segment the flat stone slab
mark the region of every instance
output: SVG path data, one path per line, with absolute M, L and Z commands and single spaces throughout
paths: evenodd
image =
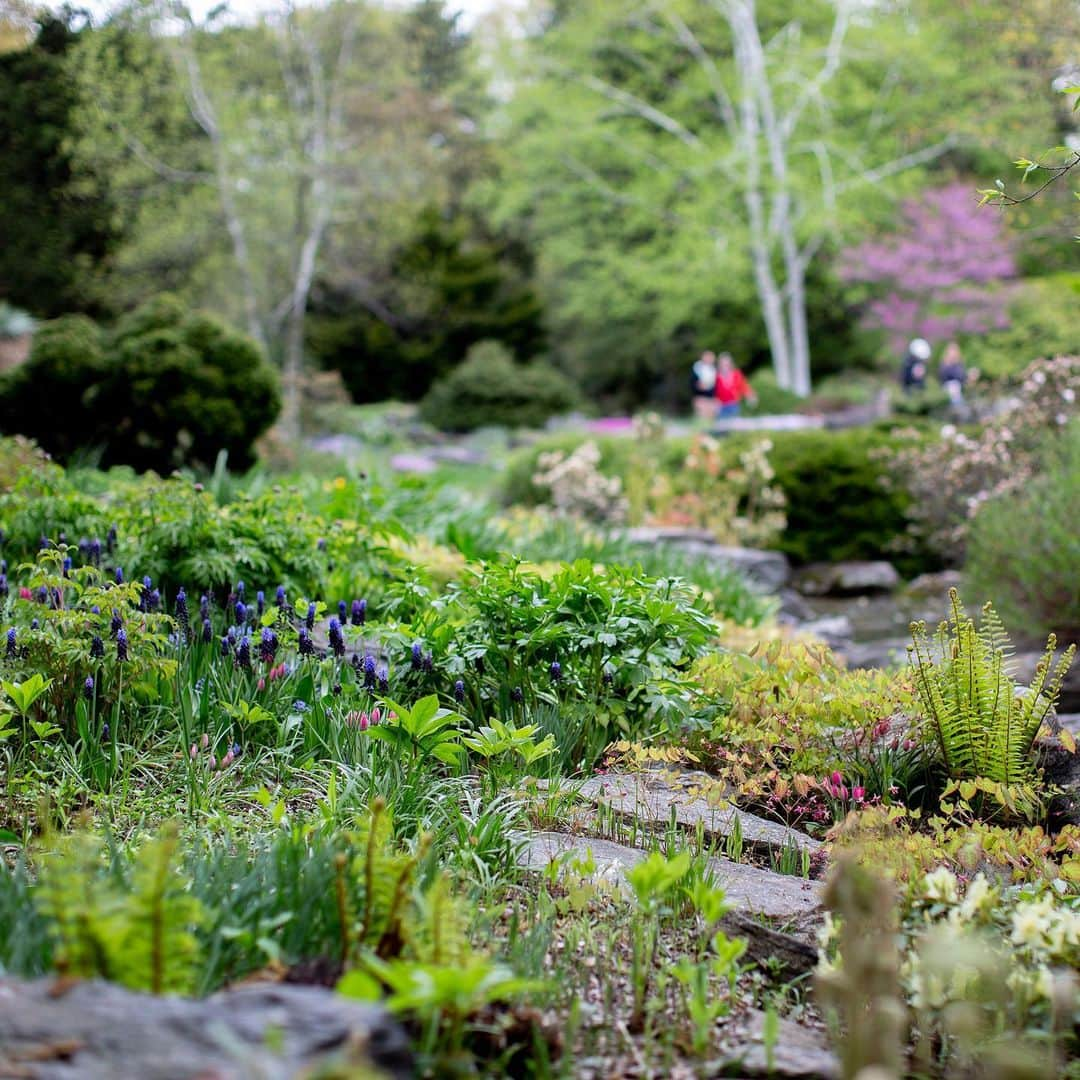
M 854 596 L 893 592 L 901 583 L 900 575 L 890 562 L 879 561 L 850 561 L 812 564 L 800 570 L 795 580 L 796 588 L 806 596 Z
M 744 1031 L 739 1035 L 739 1044 L 731 1050 L 720 1072 L 711 1072 L 707 1075 L 785 1078 L 789 1080 L 839 1080 L 841 1073 L 839 1061 L 828 1047 L 823 1033 L 788 1019 L 779 1018 L 777 1037 L 769 1057 L 764 1042 L 765 1013 L 752 1008 L 747 1015 Z
M 812 854 L 822 848 L 822 843 L 802 833 L 735 807 L 718 807 L 710 804 L 700 792 L 706 782 L 716 783 L 704 773 L 692 772 L 673 773 L 659 770 L 651 770 L 637 773 L 604 774 L 586 779 L 577 789 L 584 798 L 596 805 L 603 804 L 626 816 L 632 816 L 647 824 L 665 826 L 673 816 L 678 824 L 690 827 L 702 826 L 708 833 L 725 837 L 733 833 L 737 821 L 744 842 L 754 845 L 766 846 L 776 852 L 792 847 Z
M 709 866 L 726 892 L 727 898 L 734 910 L 774 920 L 803 921 L 820 911 L 821 884 L 816 882 L 716 857 L 709 859 Z M 615 875 L 625 886 L 625 872 L 648 857 L 649 852 L 604 840 L 551 832 L 521 835 L 525 843 L 519 852 L 519 864 L 528 869 L 542 871 L 559 859 L 585 861 L 591 857 L 596 866 L 596 873 L 606 876 Z
M 751 583 L 768 592 L 776 592 L 785 586 L 791 575 L 791 567 L 785 555 L 777 551 L 731 546 L 719 544 L 708 530 L 694 528 L 646 525 L 629 528 L 622 535 L 631 543 L 650 546 L 666 546 L 713 564 L 725 566 L 745 576 Z
M 265 1080 L 292 1080 L 337 1066 L 350 1072 L 365 1065 L 379 1069 L 379 1075 L 403 1080 L 416 1074 L 405 1032 L 383 1007 L 352 1001 L 320 987 L 254 982 L 199 1000 L 143 994 L 98 980 L 64 983 L 51 977 L 28 981 L 0 977 L 0 1076 L 50 1080 Z

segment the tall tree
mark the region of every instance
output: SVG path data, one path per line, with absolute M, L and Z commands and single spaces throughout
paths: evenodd
M 686 291 L 722 295 L 738 280 L 751 281 L 779 383 L 803 395 L 810 390 L 810 340 L 807 290 L 813 267 L 843 225 L 855 223 L 884 181 L 941 159 L 957 144 L 952 133 L 905 124 L 905 98 L 895 87 L 918 79 L 919 40 L 899 57 L 888 43 L 888 31 L 922 29 L 908 5 L 865 5 L 846 0 L 759 4 L 751 0 L 643 0 L 630 6 L 590 0 L 562 7 L 531 41 L 532 65 L 519 77 L 512 112 L 520 148 L 514 162 L 532 206 L 527 211 L 541 231 L 551 225 L 559 206 L 569 229 L 579 223 L 569 202 L 601 196 L 609 212 L 588 226 L 592 233 L 623 233 L 622 263 L 611 267 L 613 277 L 664 276 L 682 260 Z M 594 261 L 602 249 L 574 243 L 566 232 L 545 242 L 549 254 L 562 248 Z
M 100 88 L 82 147 L 91 158 L 109 157 L 145 179 L 176 186 L 184 195 L 178 217 L 204 230 L 206 212 L 220 227 L 216 272 L 223 305 L 236 304 L 235 315 L 282 369 L 284 386 L 283 430 L 297 434 L 309 297 L 323 263 L 330 229 L 370 241 L 406 195 L 422 185 L 423 134 L 403 73 L 404 53 L 394 42 L 391 14 L 348 0 L 302 9 L 285 0 L 250 24 L 196 23 L 185 6 L 154 0 L 147 5 L 121 12 L 87 51 L 82 78 Z M 131 39 L 168 63 L 170 85 L 156 117 L 146 114 L 144 78 L 129 75 L 121 55 Z M 190 129 L 185 135 L 175 118 L 163 139 L 159 122 L 180 104 Z M 360 247 L 352 260 L 363 267 L 369 254 Z
M 70 311 L 98 311 L 104 306 L 98 273 L 120 239 L 109 188 L 101 173 L 74 161 L 68 146 L 75 134 L 74 120 L 81 96 L 68 61 L 84 31 L 72 10 L 42 16 L 35 33 L 27 24 L 25 12 L 13 7 L 4 38 L 17 45 L 20 36 L 33 35 L 23 47 L 0 52 L 0 219 L 3 223 L 3 241 L 0 245 L 0 298 L 44 318 Z

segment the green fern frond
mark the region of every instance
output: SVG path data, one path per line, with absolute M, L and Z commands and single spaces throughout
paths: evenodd
M 468 937 L 469 920 L 464 905 L 453 895 L 449 879 L 444 875 L 439 875 L 425 892 L 420 905 L 420 915 L 411 945 L 412 958 L 420 963 L 446 966 L 465 965 L 477 955 Z
M 178 842 L 177 828 L 170 826 L 157 838 L 144 845 L 136 855 L 131 890 L 116 913 L 113 942 L 115 978 L 124 985 L 156 994 L 190 992 L 194 987 L 201 948 L 192 930 L 203 921 L 203 906 L 186 890 L 187 883 L 177 872 L 175 864 Z
M 1008 664 L 1013 649 L 1000 618 L 991 604 L 985 605 L 978 628 L 966 612 L 955 589 L 950 591 L 949 618 L 939 626 L 931 647 L 924 623 L 913 623 L 910 661 L 922 710 L 936 736 L 946 769 L 951 779 L 984 779 L 1024 794 L 1010 803 L 1021 813 L 1032 813 L 1037 801 L 1027 797 L 1035 790 L 1036 770 L 1032 752 L 1034 741 L 1047 714 L 1054 706 L 1076 649 L 1070 648 L 1053 667 L 1056 642 L 1052 635 L 1025 696 L 1019 697 Z
M 116 901 L 106 886 L 101 841 L 90 834 L 78 832 L 60 839 L 56 850 L 44 856 L 38 883 L 33 893 L 35 904 L 48 921 L 54 945 L 54 965 L 61 974 L 85 978 L 113 978 L 108 947 L 111 922 Z

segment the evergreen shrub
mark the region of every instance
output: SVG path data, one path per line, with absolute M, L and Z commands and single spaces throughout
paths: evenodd
M 164 473 L 181 466 L 212 467 L 220 451 L 228 452 L 231 467 L 244 468 L 253 462 L 252 443 L 271 425 L 281 406 L 276 377 L 253 342 L 210 316 L 189 311 L 174 297 L 162 295 L 144 304 L 108 332 L 82 316 L 63 317 L 45 325 L 37 332 L 28 362 L 0 379 L 0 423 L 7 434 L 17 432 L 31 437 L 62 461 L 82 451 L 99 451 L 104 465 L 123 464 Z
M 427 422 L 444 431 L 470 431 L 483 426 L 538 427 L 552 416 L 572 409 L 578 401 L 577 388 L 566 376 L 547 364 L 538 361 L 516 365 L 506 347 L 492 340 L 474 344 L 463 365 L 435 383 L 421 404 L 421 415 Z

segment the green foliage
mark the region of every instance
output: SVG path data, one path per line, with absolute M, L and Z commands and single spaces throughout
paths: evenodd
M 187 883 L 176 871 L 177 835 L 173 829 L 142 846 L 132 863 L 130 880 L 125 881 L 106 874 L 100 841 L 89 834 L 76 834 L 62 841 L 57 851 L 45 857 L 40 888 L 34 894 L 50 924 L 55 943 L 54 961 L 60 973 L 83 977 L 103 977 L 152 994 L 192 991 L 199 964 L 199 944 L 193 932 L 202 919 L 202 905 L 187 892 Z
M 1080 638 L 1080 544 L 1075 526 L 1076 499 L 1080 486 L 1080 420 L 1073 419 L 1061 437 L 1050 444 L 1043 453 L 1039 471 L 1020 491 L 988 499 L 980 508 L 969 528 L 965 575 L 969 591 L 979 596 L 993 596 L 1004 620 L 1018 631 L 1035 638 L 1055 630 L 1068 641 Z
M 787 527 L 776 546 L 797 562 L 885 558 L 894 561 L 902 572 L 915 572 L 931 564 L 926 553 L 909 542 L 906 509 L 910 500 L 907 492 L 893 481 L 887 451 L 922 440 L 915 431 L 893 431 L 886 428 L 861 428 L 842 431 L 807 431 L 773 435 L 770 461 L 775 472 L 775 481 L 787 499 Z
M 890 451 L 922 445 L 928 437 L 914 427 L 877 426 L 837 431 L 822 430 L 771 433 L 768 461 L 775 475 L 771 483 L 784 493 L 787 525 L 774 545 L 798 563 L 835 560 L 885 558 L 895 562 L 901 572 L 913 574 L 937 564 L 927 550 L 910 538 L 907 513 L 911 497 L 895 479 Z M 647 462 L 641 463 L 631 439 L 595 438 L 601 452 L 600 471 L 650 490 L 657 477 L 673 477 L 683 468 L 691 443 L 685 438 L 667 438 L 656 444 Z M 579 434 L 552 436 L 516 453 L 510 460 L 502 484 L 502 497 L 507 503 L 536 504 L 544 496 L 532 482 L 540 453 L 556 449 L 567 451 L 583 439 Z M 740 453 L 750 449 L 757 438 L 738 434 L 721 440 L 721 456 L 735 468 Z
M 979 370 L 982 377 L 1013 379 L 1018 378 L 1033 358 L 1073 354 L 1080 336 L 1080 273 L 1063 272 L 1045 277 L 1027 280 L 1019 286 L 1009 309 L 1011 324 L 1007 330 L 993 332 L 963 341 L 965 363 Z
M 335 289 L 332 280 L 320 286 L 308 326 L 308 338 L 314 355 L 324 367 L 339 370 L 355 402 L 421 399 L 434 381 L 463 362 L 472 346 L 485 340 L 503 343 L 520 362 L 536 356 L 544 346 L 541 303 L 530 281 L 532 257 L 522 244 L 494 235 L 484 223 L 462 215 L 447 222 L 437 208 L 430 207 L 420 214 L 415 233 L 391 255 L 390 276 L 379 305 L 358 306 L 347 290 Z
M 1033 813 L 1038 804 L 1033 787 L 1037 776 L 1031 748 L 1043 722 L 1055 705 L 1066 672 L 1076 651 L 1071 645 L 1054 666 L 1056 641 L 1052 634 L 1031 685 L 1020 697 L 1006 666 L 1011 647 L 1000 619 L 990 603 L 984 606 L 979 627 L 964 610 L 956 590 L 950 590 L 950 619 L 939 626 L 934 642 L 930 642 L 924 624 L 912 624 L 912 664 L 922 712 L 929 723 L 950 778 L 961 781 L 960 794 L 970 801 L 979 789 L 973 782 L 984 780 L 1003 787 L 996 793 L 1011 812 Z
M 4 222 L 4 242 L 0 251 L 0 296 L 40 317 L 49 318 L 73 311 L 95 311 L 107 306 L 100 271 L 114 253 L 122 232 L 106 172 L 76 162 L 71 146 L 77 137 L 77 112 L 82 96 L 70 73 L 71 55 L 91 30 L 76 28 L 78 15 L 70 8 L 56 14 L 41 11 L 35 37 L 24 48 L 0 52 L 0 142 L 6 149 L 0 161 L 0 207 Z
M 166 473 L 186 463 L 210 468 L 221 451 L 239 468 L 251 463 L 254 440 L 271 424 L 281 405 L 275 377 L 252 342 L 207 316 L 188 312 L 173 298 L 160 295 L 121 321 L 113 332 L 104 335 L 86 319 L 69 318 L 45 327 L 36 337 L 29 360 L 0 383 L 0 416 L 7 431 L 21 431 L 61 458 L 69 458 L 79 450 L 101 450 L 105 462 Z
M 553 415 L 570 410 L 577 403 L 577 393 L 573 385 L 564 375 L 539 360 L 523 365 L 515 364 L 507 350 L 496 342 L 484 341 L 470 348 L 465 362 L 448 375 L 434 384 L 421 406 L 421 416 L 436 427 L 449 431 L 469 431 L 482 426 L 538 427 Z

